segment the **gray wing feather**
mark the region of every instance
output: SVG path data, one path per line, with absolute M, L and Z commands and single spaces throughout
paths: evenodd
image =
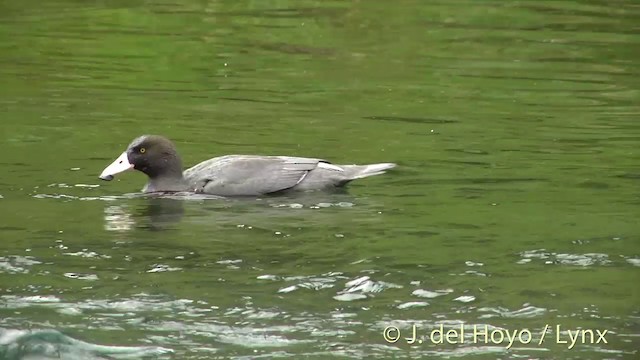
M 188 169 L 184 173 L 185 178 L 194 186 L 197 192 L 226 196 L 243 195 L 261 195 L 286 190 L 299 184 L 310 171 L 316 168 L 319 163 L 325 161 L 320 159 L 279 156 L 259 156 L 229 155 L 208 160 Z

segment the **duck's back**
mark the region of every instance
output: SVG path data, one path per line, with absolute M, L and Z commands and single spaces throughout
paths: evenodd
M 301 182 L 309 172 L 317 168 L 319 163 L 327 163 L 320 159 L 283 156 L 234 155 L 228 155 L 210 159 L 200 163 L 184 171 L 184 177 L 197 192 L 226 196 L 251 195 L 260 195 L 278 192 L 293 188 Z

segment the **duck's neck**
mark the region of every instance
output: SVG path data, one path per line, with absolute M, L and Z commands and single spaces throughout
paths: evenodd
M 173 192 L 188 191 L 188 182 L 183 178 L 182 163 L 180 158 L 176 153 L 170 152 L 164 157 L 162 166 L 158 166 L 153 168 L 145 169 L 145 172 L 149 178 L 149 181 L 143 189 L 143 192 Z
M 177 192 L 188 191 L 189 189 L 187 181 L 183 177 L 181 173 L 180 176 L 171 177 L 165 176 L 161 176 L 153 178 L 149 178 L 148 182 L 142 190 L 144 192 Z

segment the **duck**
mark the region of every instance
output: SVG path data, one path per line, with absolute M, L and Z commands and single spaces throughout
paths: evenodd
M 354 180 L 382 174 L 395 167 L 396 163 L 380 163 L 364 165 L 337 165 L 323 159 L 289 156 L 261 155 L 226 155 L 212 158 L 201 162 L 183 171 L 182 160 L 173 142 L 166 137 L 159 135 L 143 135 L 136 138 L 128 145 L 127 149 L 102 171 L 98 178 L 107 181 L 113 180 L 115 175 L 130 170 L 137 170 L 147 175 L 148 181 L 141 191 L 145 193 L 169 193 L 186 192 L 222 196 L 256 196 L 278 194 L 300 191 L 331 190 L 341 188 Z

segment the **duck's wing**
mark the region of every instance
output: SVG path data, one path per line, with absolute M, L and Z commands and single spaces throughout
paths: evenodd
M 330 166 L 328 162 L 321 159 L 281 156 L 231 155 L 209 159 L 183 172 L 186 180 L 195 187 L 195 191 L 210 194 L 225 196 L 253 196 L 273 193 L 289 189 L 300 183 L 309 172 L 317 168 L 320 163 Z

